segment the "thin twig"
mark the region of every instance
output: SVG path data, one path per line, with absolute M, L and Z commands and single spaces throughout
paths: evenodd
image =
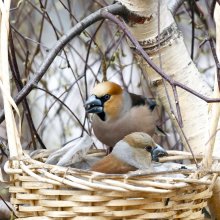
M 96 35 L 100 29 L 104 22 L 104 21 L 103 19 L 96 29 L 94 33 L 91 37 L 91 39 L 88 46 L 86 57 L 84 71 L 84 76 L 85 92 L 85 98 L 87 101 L 88 97 L 88 93 L 87 78 L 87 68 L 90 52 L 92 44 L 92 42 L 96 42 L 94 40 Z M 88 118 L 88 114 L 86 113 L 85 112 L 85 117 L 83 123 L 83 127 L 84 127 L 86 122 Z M 84 129 L 83 131 L 82 129 L 81 136 L 83 136 Z M 102 51 L 100 50 L 99 50 L 100 52 Z
M 85 18 L 80 22 L 70 29 L 70 31 L 60 38 L 55 45 L 50 51 L 42 64 L 39 69 L 23 88 L 17 95 L 14 100 L 15 100 L 16 104 L 18 104 L 31 92 L 34 87 L 40 80 L 44 75 L 52 62 L 59 52 L 64 48 L 66 44 L 70 42 L 75 36 L 79 34 L 85 29 L 92 24 L 98 21 L 103 19 L 103 17 L 101 13 L 101 11 L 105 10 L 115 14 L 120 14 L 124 13 L 125 9 L 125 7 L 121 5 L 117 4 L 115 4 L 106 7 L 95 12 Z M 4 112 L 2 111 L 0 115 L 0 124 L 4 119 Z
M 186 0 L 176 0 L 174 1 L 168 1 L 168 6 L 170 10 L 173 15 L 174 17 L 177 11 L 184 2 Z
M 175 113 L 172 106 L 170 98 L 166 84 L 164 77 L 163 79 L 163 83 L 165 90 L 167 98 L 170 108 L 172 114 L 176 117 L 180 126 L 181 129 L 183 126 L 182 118 L 180 109 L 178 96 L 176 88 L 176 86 L 171 85 L 173 90 L 174 98 L 176 106 L 177 114 L 177 118 L 175 115 Z M 159 55 L 159 59 L 160 69 L 163 70 L 162 65 L 161 54 L 160 50 L 161 46 L 160 39 L 160 1 L 158 1 L 158 43 Z
M 208 103 L 216 102 L 220 102 L 220 98 L 210 98 L 205 96 L 185 85 L 179 82 L 174 80 L 163 71 L 151 60 L 149 56 L 143 49 L 138 42 L 131 34 L 127 29 L 126 31 L 126 27 L 123 23 L 118 24 L 118 19 L 114 18 L 113 14 L 123 14 L 127 11 L 125 7 L 118 4 L 114 4 L 106 7 L 95 12 L 91 14 L 85 18 L 80 22 L 70 29 L 70 31 L 60 38 L 55 45 L 50 51 L 42 64 L 39 69 L 31 79 L 27 83 L 24 87 L 17 95 L 14 100 L 18 104 L 30 93 L 33 88 L 40 80 L 46 72 L 52 62 L 57 55 L 69 41 L 73 39 L 77 35 L 79 34 L 85 29 L 92 24 L 104 18 L 108 18 L 118 25 L 126 34 L 136 49 L 154 70 L 171 85 L 176 86 L 183 89 L 183 90 L 187 91 L 203 100 Z M 2 111 L 0 115 L 0 124 L 4 119 L 4 112 Z M 111 12 L 112 14 L 108 13 Z
M 36 85 L 35 85 L 34 89 L 35 88 L 39 90 L 43 91 L 51 96 L 57 101 L 59 101 L 62 105 L 63 106 L 67 108 L 68 110 L 74 117 L 81 126 L 86 133 L 88 133 L 84 126 L 80 121 L 79 119 L 73 111 L 60 99 L 61 97 L 64 93 L 63 93 L 58 97 L 52 94 L 52 93 L 45 89 L 41 88 Z M 76 82 L 77 81 L 75 81 L 68 90 L 69 91 Z M 82 75 L 76 80 L 80 80 L 84 75 Z M 48 110 L 47 114 L 49 112 Z M 66 91 L 65 92 L 66 94 Z
M 191 12 L 191 19 L 192 31 L 191 35 L 192 33 L 191 40 L 191 58 L 193 61 L 194 56 L 194 52 L 195 36 L 195 15 L 194 11 L 195 7 L 195 3 L 194 0 L 190 1 L 189 1 Z
M 15 53 L 14 43 L 13 40 L 12 33 L 10 30 L 9 35 L 10 48 L 9 63 L 11 64 L 11 68 L 12 74 L 15 80 L 16 85 L 19 92 L 23 87 L 23 84 L 20 75 L 19 70 Z M 30 130 L 32 138 L 33 145 L 34 149 L 36 149 L 35 136 L 43 149 L 46 149 L 46 147 L 43 142 L 38 133 L 33 122 L 30 109 L 26 98 L 24 98 L 23 102 L 23 106 L 28 123 Z M 11 58 L 10 56 L 11 54 Z
M 210 37 L 209 42 L 212 53 L 216 66 L 217 79 L 218 85 L 219 91 L 220 89 L 220 63 L 217 56 L 216 49 L 214 45 L 214 41 L 212 37 L 211 39 Z
M 14 217 L 18 218 L 18 217 L 15 213 L 13 209 L 6 203 L 8 202 L 5 202 L 5 201 L 1 195 L 0 194 L 0 198 L 7 207 L 13 214 Z
M 103 16 L 104 17 L 112 21 L 118 25 L 124 32 L 131 42 L 135 47 L 135 48 L 139 53 L 155 71 L 171 85 L 181 88 L 186 91 L 187 91 L 192 94 L 208 103 L 216 102 L 220 102 L 220 98 L 210 98 L 203 95 L 187 86 L 173 79 L 162 70 L 151 60 L 149 56 L 144 50 L 139 43 L 132 35 L 127 29 L 125 25 L 118 19 L 112 14 L 105 10 L 102 10 L 101 12 Z

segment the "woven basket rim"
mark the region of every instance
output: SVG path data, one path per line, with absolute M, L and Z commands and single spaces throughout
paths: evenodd
M 169 172 L 158 172 L 158 173 L 146 171 L 133 171 L 126 174 L 107 174 L 86 170 L 68 167 L 63 167 L 44 163 L 33 159 L 24 153 L 23 156 L 18 158 L 13 158 L 5 163 L 5 172 L 11 175 L 25 173 L 41 182 L 45 182 L 56 185 L 60 185 L 64 184 L 73 187 L 89 190 L 96 188 L 105 190 L 128 191 L 140 191 L 154 193 L 170 193 L 174 190 L 183 188 L 192 187 L 196 185 L 208 185 L 212 187 L 214 184 L 218 175 L 217 173 L 211 173 L 206 170 L 200 169 L 192 169 L 173 170 Z M 188 152 L 177 151 L 168 151 L 173 153 L 173 158 L 182 156 L 183 159 L 190 157 Z M 186 175 L 187 177 L 183 178 L 172 176 L 178 173 Z M 202 158 L 202 155 L 197 155 L 198 158 Z

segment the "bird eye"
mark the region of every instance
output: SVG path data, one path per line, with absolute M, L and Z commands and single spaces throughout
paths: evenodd
M 107 94 L 103 96 L 103 98 L 105 101 L 109 100 L 111 96 L 108 94 Z
M 145 149 L 146 151 L 151 152 L 152 150 L 152 146 L 146 146 Z

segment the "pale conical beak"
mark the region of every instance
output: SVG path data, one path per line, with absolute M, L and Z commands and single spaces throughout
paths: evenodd
M 94 95 L 91 95 L 86 101 L 84 105 L 85 109 L 87 113 L 102 113 L 103 111 L 103 104 L 101 100 Z
M 159 161 L 159 157 L 168 156 L 168 154 L 164 148 L 157 144 L 156 147 L 153 148 L 151 152 L 152 160 L 157 162 Z

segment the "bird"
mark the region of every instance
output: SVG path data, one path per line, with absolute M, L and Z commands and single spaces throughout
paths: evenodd
M 158 116 L 157 111 L 155 108 L 157 104 L 154 99 L 128 92 L 122 89 L 122 87 L 116 83 L 110 81 L 106 81 L 98 84 L 94 87 L 91 95 L 86 101 L 84 105 L 87 113 L 93 113 L 92 123 L 92 127 L 95 135 L 99 141 L 111 148 L 120 140 L 125 136 L 133 132 L 143 132 L 147 133 L 152 136 L 158 131 L 164 133 L 158 125 Z
M 142 132 L 134 132 L 128 135 L 127 135 L 115 145 L 111 153 L 104 157 L 94 164 L 92 166 L 90 170 L 93 171 L 109 174 L 124 174 L 130 171 L 134 171 L 139 169 L 144 170 L 148 169 L 149 171 L 152 170 L 152 160 L 158 160 L 158 157 L 165 156 L 168 154 L 162 147 L 155 143 L 151 136 L 146 133 Z

